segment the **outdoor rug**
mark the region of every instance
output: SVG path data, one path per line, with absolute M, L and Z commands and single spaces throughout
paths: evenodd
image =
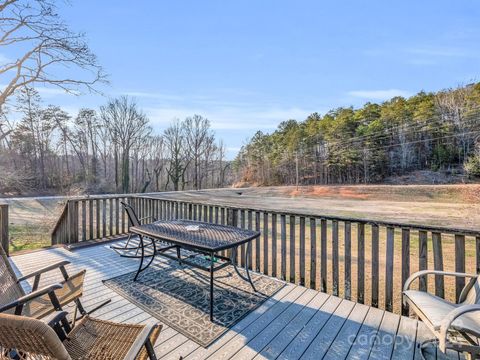
M 258 293 L 254 292 L 249 283 L 239 278 L 231 265 L 215 273 L 214 301 L 214 323 L 209 320 L 209 273 L 186 265 L 182 266 L 173 260 L 166 265 L 153 265 L 140 274 L 136 282 L 132 281 L 136 272 L 127 273 L 104 281 L 105 285 L 112 289 L 153 316 L 202 346 L 207 347 L 241 319 L 255 309 L 285 285 L 281 281 L 255 273 L 250 273 Z

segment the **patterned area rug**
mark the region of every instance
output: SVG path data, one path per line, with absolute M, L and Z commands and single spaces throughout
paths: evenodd
M 167 265 L 154 265 L 142 272 L 136 282 L 132 281 L 136 272 L 124 274 L 104 281 L 106 285 L 159 320 L 175 329 L 205 348 L 217 339 L 241 319 L 260 305 L 284 286 L 283 282 L 275 279 L 254 273 L 250 273 L 258 293 L 253 292 L 250 284 L 240 278 L 235 272 L 233 267 L 229 266 L 215 273 L 214 302 L 214 322 L 209 321 L 209 273 L 187 266 L 180 266 L 176 261 L 172 261 Z

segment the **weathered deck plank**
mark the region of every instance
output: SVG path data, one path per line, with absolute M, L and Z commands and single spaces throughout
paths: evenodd
M 429 338 L 428 331 L 422 323 L 360 304 L 291 284 L 289 284 L 235 325 L 219 339 L 207 348 L 202 347 L 170 327 L 164 326 L 155 347 L 158 357 L 162 359 L 228 359 L 236 358 L 247 359 L 343 359 L 360 359 L 375 358 L 416 359 L 420 353 L 415 344 Z M 133 323 L 143 323 L 151 320 L 151 316 L 115 292 L 103 285 L 103 280 L 135 270 L 138 265 L 138 260 L 120 257 L 106 245 L 99 244 L 88 248 L 79 248 L 72 252 L 61 248 L 57 248 L 11 257 L 12 264 L 20 275 L 57 261 L 68 260 L 72 263 L 66 267 L 71 273 L 87 268 L 82 302 L 87 309 L 93 307 L 110 298 L 111 303 L 97 311 L 94 315 L 105 320 Z M 42 283 L 61 280 L 61 273 L 52 271 L 44 277 Z M 448 358 L 442 354 L 435 355 L 431 352 L 433 358 Z M 166 259 L 156 260 L 159 265 L 166 264 Z M 24 283 L 26 290 L 31 285 Z M 452 354 L 449 359 L 458 358 Z M 392 341 L 382 341 L 388 337 Z
M 256 356 L 255 359 L 272 359 L 277 358 L 280 354 L 297 335 L 305 325 L 313 316 L 320 307 L 326 302 L 329 297 L 327 294 L 318 292 L 315 296 L 301 311 L 292 322 L 291 322 Z

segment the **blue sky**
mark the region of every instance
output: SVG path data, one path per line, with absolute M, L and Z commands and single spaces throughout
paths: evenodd
M 161 132 L 175 117 L 182 118 L 197 113 L 208 117 L 219 138 L 223 138 L 233 157 L 241 145 L 258 130 L 271 131 L 282 121 L 291 118 L 302 120 L 311 112 L 323 113 L 338 106 L 360 106 L 367 101 L 382 101 L 396 95 L 408 96 L 421 90 L 432 91 L 480 80 L 480 4 L 477 0 L 437 1 L 286 1 L 282 0 L 194 1 L 114 1 L 72 0 L 70 6 L 62 6 L 60 12 L 74 30 L 86 32 L 91 47 L 110 76 L 111 86 L 102 89 L 108 97 L 126 94 L 134 96 L 148 115 L 156 132 Z M 98 96 L 73 97 L 47 89 L 42 91 L 45 102 L 62 105 L 72 112 L 83 106 L 97 107 L 107 100 Z M 9 55 L 0 51 L 0 59 Z

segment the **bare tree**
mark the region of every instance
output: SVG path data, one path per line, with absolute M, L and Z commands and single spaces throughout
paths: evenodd
M 214 137 L 210 129 L 210 124 L 209 120 L 199 115 L 195 115 L 192 117 L 188 117 L 185 119 L 184 126 L 186 130 L 186 138 L 188 155 L 191 159 L 193 167 L 193 185 L 194 189 L 199 190 L 201 187 L 202 176 L 201 171 L 202 159 L 206 154 L 213 142 Z
M 143 139 L 147 138 L 152 129 L 148 126 L 148 120 L 146 116 L 138 107 L 135 101 L 125 96 L 116 99 L 110 100 L 107 105 L 101 107 L 100 112 L 102 118 L 110 133 L 112 143 L 116 146 L 117 151 L 119 152 L 121 175 L 121 190 L 127 193 L 130 189 L 130 151 Z
M 182 183 L 182 190 L 185 185 L 185 174 L 188 164 L 186 157 L 186 141 L 185 128 L 179 120 L 175 120 L 164 132 L 164 139 L 167 152 L 168 162 L 167 168 L 168 178 L 166 185 L 166 188 L 171 180 L 174 190 L 176 191 L 180 190 L 180 183 Z
M 0 46 L 9 53 L 14 54 L 15 60 L 9 60 L 0 66 L 0 83 L 6 84 L 0 93 L 0 108 L 4 105 L 7 99 L 19 89 L 37 84 L 49 84 L 60 88 L 68 92 L 74 93 L 84 89 L 93 90 L 97 83 L 106 81 L 106 77 L 94 54 L 90 51 L 83 34 L 71 31 L 57 13 L 55 0 L 0 0 Z M 72 67 L 80 68 L 87 74 L 82 78 L 70 77 Z
M 155 178 L 155 191 L 160 191 L 161 188 L 160 183 L 162 171 L 164 168 L 165 163 L 164 144 L 164 140 L 162 136 L 153 136 L 150 145 L 151 145 L 152 161 L 152 167 Z

